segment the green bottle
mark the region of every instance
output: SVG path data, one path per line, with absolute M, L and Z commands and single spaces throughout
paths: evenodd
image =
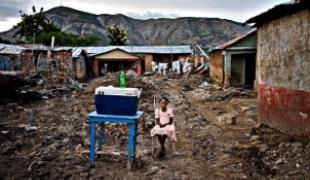
M 122 88 L 126 88 L 126 76 L 124 72 L 125 71 L 121 71 L 119 77 L 119 87 Z

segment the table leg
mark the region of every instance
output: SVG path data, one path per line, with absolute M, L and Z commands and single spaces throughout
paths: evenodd
M 102 146 L 104 143 L 104 131 L 105 125 L 103 121 L 101 124 L 100 122 L 100 130 L 99 137 L 98 146 L 98 150 L 102 150 Z
M 91 140 L 90 144 L 91 142 L 90 147 L 90 157 L 91 165 L 93 166 L 95 165 L 95 161 L 96 149 L 95 150 L 96 146 L 95 148 L 96 144 L 96 122 L 91 122 L 90 129 L 91 127 L 90 132 L 90 142 Z
M 131 123 L 130 125 L 129 123 L 129 128 L 130 128 L 129 132 L 129 136 L 128 151 L 128 160 L 127 167 L 130 171 L 131 170 L 131 166 L 133 161 L 134 161 L 135 157 L 136 145 L 137 127 L 137 123 Z

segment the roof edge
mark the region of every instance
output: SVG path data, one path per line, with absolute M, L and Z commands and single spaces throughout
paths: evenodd
M 297 2 L 290 2 L 277 5 L 270 9 L 258 15 L 251 18 L 244 22 L 247 24 L 255 23 L 254 27 L 258 27 L 265 23 L 275 20 L 280 18 L 297 12 L 305 9 L 309 9 L 310 7 L 310 1 L 308 0 L 301 0 Z
M 231 46 L 243 39 L 251 35 L 256 32 L 256 28 L 254 29 L 253 29 L 244 34 L 237 37 L 222 44 L 212 49 L 210 52 L 217 50 L 221 50 L 226 49 L 226 48 Z
M 129 52 L 126 51 L 120 48 L 114 48 L 116 49 L 112 49 L 108 51 L 104 52 L 91 55 L 91 57 L 94 57 L 95 56 L 104 54 L 112 52 L 118 50 L 126 53 L 136 57 L 140 59 L 141 59 L 141 57 L 133 53 Z

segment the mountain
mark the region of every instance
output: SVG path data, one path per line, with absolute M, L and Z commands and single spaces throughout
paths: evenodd
M 121 14 L 114 15 L 104 14 L 97 15 L 88 13 L 65 7 L 56 7 L 45 12 L 48 19 L 52 21 L 55 25 L 64 31 L 79 35 L 88 34 L 92 34 L 98 36 L 101 40 L 100 45 L 107 45 L 109 41 L 107 37 L 107 28 L 114 25 L 117 25 L 126 30 L 128 35 L 128 44 L 133 45 L 177 45 L 198 43 L 205 48 L 213 47 L 234 38 L 239 35 L 250 30 L 250 26 L 243 26 L 241 23 L 223 19 L 215 18 L 201 18 L 187 17 L 172 19 L 165 18 L 142 20 L 134 19 Z M 16 30 L 13 27 L 11 30 L 0 33 L 0 38 L 4 39 L 12 39 L 12 36 Z

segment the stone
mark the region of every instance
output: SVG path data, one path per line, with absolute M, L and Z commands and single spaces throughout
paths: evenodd
M 280 158 L 274 163 L 277 165 L 283 163 L 283 159 L 281 158 Z
M 237 120 L 237 117 L 231 114 L 228 114 L 224 115 L 218 116 L 218 123 L 221 124 L 235 125 Z
M 70 139 L 69 138 L 65 138 L 61 141 L 64 143 L 68 143 Z
M 236 123 L 236 121 L 237 117 L 235 116 L 226 116 L 225 119 L 225 123 L 229 125 L 235 125 Z
M 250 137 L 252 138 L 249 140 L 253 142 L 254 141 L 258 141 L 259 140 L 259 136 L 258 135 L 254 135 Z
M 261 144 L 259 147 L 259 151 L 262 153 L 265 153 L 268 149 L 268 145 L 264 143 L 265 144 Z
M 292 148 L 292 151 L 295 152 L 301 152 L 302 150 L 302 143 L 300 142 L 295 142 L 291 144 Z
M 159 166 L 153 166 L 149 169 L 151 170 L 147 172 L 146 175 L 152 175 L 156 173 L 160 170 Z
M 147 149 L 145 149 L 141 152 L 145 155 L 150 155 L 151 153 L 151 151 Z
M 243 112 L 244 112 L 250 109 L 252 107 L 246 106 L 241 106 L 240 108 L 242 113 Z

